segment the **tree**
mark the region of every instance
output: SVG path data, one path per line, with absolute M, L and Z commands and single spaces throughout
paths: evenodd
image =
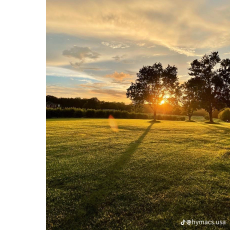
M 94 97 L 90 99 L 87 99 L 86 103 L 83 105 L 83 108 L 97 109 L 100 108 L 100 101 L 95 97 Z
M 224 88 L 223 93 L 223 97 L 224 101 L 229 108 L 230 106 L 230 59 L 223 59 L 220 64 L 220 67 L 218 71 L 220 75 L 223 80 L 223 86 Z
M 196 80 L 192 79 L 189 80 L 180 86 L 181 87 L 183 94 L 181 98 L 182 107 L 186 114 L 189 117 L 189 121 L 191 121 L 191 118 L 195 110 L 199 109 L 199 103 L 198 92 L 199 92 L 197 87 L 196 84 Z
M 193 76 L 191 81 L 195 84 L 198 95 L 198 99 L 201 108 L 205 109 L 209 114 L 210 123 L 213 123 L 213 112 L 215 109 L 219 110 L 224 107 L 225 107 L 226 103 L 226 95 L 228 90 L 225 84 L 225 80 L 223 74 L 220 74 L 221 70 L 217 71 L 217 66 L 221 59 L 220 58 L 217 52 L 213 52 L 209 55 L 205 55 L 199 60 L 194 60 L 191 64 L 189 76 Z
M 145 104 L 149 104 L 154 114 L 154 121 L 156 121 L 156 115 L 158 107 L 162 101 L 169 101 L 173 103 L 178 100 L 173 100 L 179 92 L 179 84 L 177 74 L 177 67 L 168 65 L 164 70 L 161 63 L 156 63 L 151 66 L 144 66 L 140 69 L 136 79 L 135 83 L 132 82 L 130 87 L 128 88 L 126 93 L 127 97 L 131 99 L 134 105 Z

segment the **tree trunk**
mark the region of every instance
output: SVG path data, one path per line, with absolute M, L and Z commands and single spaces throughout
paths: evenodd
M 213 122 L 212 109 L 209 113 L 210 123 L 214 123 Z
M 156 110 L 154 110 L 154 121 L 156 121 Z
M 189 117 L 189 121 L 191 121 L 191 115 L 187 116 Z

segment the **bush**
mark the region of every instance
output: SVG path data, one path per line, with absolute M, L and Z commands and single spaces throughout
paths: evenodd
M 66 110 L 62 110 L 62 117 L 64 117 L 69 118 L 74 117 L 75 110 L 73 109 L 64 109 Z
M 229 122 L 230 120 L 230 108 L 226 108 L 218 114 L 218 118 L 224 121 L 225 121 Z
M 136 114 L 134 113 L 129 113 L 129 118 L 131 119 L 135 119 L 136 118 Z
M 85 111 L 81 109 L 75 109 L 74 116 L 75 118 L 79 118 L 84 117 L 85 113 Z
M 203 116 L 203 117 L 207 115 L 207 112 L 203 109 L 198 109 L 200 110 L 194 111 L 193 116 Z
M 118 118 L 125 119 L 123 118 L 134 119 L 153 119 L 153 114 L 135 113 L 130 113 L 126 111 L 103 110 L 101 110 L 87 109 L 89 110 L 73 108 L 57 109 L 47 108 L 46 111 L 46 117 L 49 118 L 80 118 L 84 117 L 91 118 L 108 118 L 111 114 L 114 118 Z M 167 120 L 184 121 L 185 117 L 173 115 L 157 115 L 157 120 Z
M 46 109 L 46 117 L 49 118 L 56 118 L 61 117 L 61 110 L 60 109 L 56 109 L 48 108 L 50 109 Z
M 52 114 L 51 109 L 46 109 L 46 118 L 52 118 L 53 117 Z
M 126 111 L 122 111 L 121 113 L 121 117 L 124 118 L 128 118 L 129 117 L 129 113 Z
M 104 111 L 100 110 L 96 110 L 95 113 L 95 117 L 98 118 L 107 118 L 106 113 Z
M 179 121 L 184 121 L 187 119 L 183 116 L 171 115 L 157 115 L 157 120 L 164 120 Z
M 149 118 L 147 114 L 137 113 L 136 116 L 137 119 L 148 119 Z
M 121 111 L 114 111 L 113 115 L 115 119 L 116 118 L 122 118 L 122 115 L 121 117 L 122 113 Z
M 88 118 L 94 118 L 95 116 L 95 110 L 91 109 L 87 109 L 89 110 L 86 110 L 85 116 Z
M 113 111 L 102 111 L 106 114 L 105 118 L 109 118 L 110 115 L 114 116 L 113 115 Z

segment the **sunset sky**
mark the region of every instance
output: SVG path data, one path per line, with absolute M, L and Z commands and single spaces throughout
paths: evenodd
M 185 0 L 149 0 L 128 0 L 124 1 L 114 0 L 96 0 L 92 1 L 86 0 L 47 0 L 47 46 L 46 63 L 47 95 L 53 95 L 59 97 L 76 97 L 87 98 L 96 97 L 100 100 L 131 102 L 125 97 L 126 90 L 129 86 L 131 81 L 135 80 L 136 74 L 143 65 L 151 65 L 156 62 L 161 62 L 165 68 L 167 64 L 176 65 L 178 69 L 178 75 L 181 82 L 185 81 L 188 77 L 189 63 L 193 60 L 199 58 L 206 53 L 213 51 L 219 51 L 221 59 L 230 57 L 230 0 L 195 0 L 191 1 Z

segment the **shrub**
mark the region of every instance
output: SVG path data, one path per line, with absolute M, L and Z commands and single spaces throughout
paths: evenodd
M 91 109 L 87 109 L 89 110 L 86 110 L 85 116 L 88 118 L 92 118 L 95 117 L 95 110 Z
M 49 118 L 80 118 L 84 117 L 91 118 L 108 118 L 110 114 L 111 115 L 115 118 L 119 118 L 123 119 L 127 118 L 130 119 L 153 119 L 153 114 L 135 113 L 130 113 L 126 111 L 103 110 L 99 110 L 87 109 L 89 110 L 73 108 L 57 109 L 47 108 L 46 111 L 46 117 Z M 161 114 L 157 115 L 157 120 L 171 120 L 184 121 L 185 117 L 180 116 L 168 115 L 159 115 Z
M 84 113 L 85 111 L 81 109 L 75 109 L 74 114 L 75 119 L 76 118 L 80 118 L 84 116 Z
M 61 117 L 61 110 L 59 109 L 55 109 L 49 108 L 47 109 L 46 110 L 46 117 L 49 118 L 56 118 Z
M 51 109 L 46 109 L 46 118 L 52 118 L 53 117 L 52 114 Z
M 75 110 L 73 109 L 63 109 L 65 110 L 61 110 L 61 114 L 63 118 L 64 117 L 69 118 L 74 117 Z
M 179 121 L 184 121 L 187 119 L 183 116 L 171 115 L 157 115 L 157 120 L 164 120 Z
M 229 123 L 230 119 L 230 108 L 226 108 L 218 114 L 218 118 L 224 121 L 228 121 Z
M 207 115 L 207 113 L 204 109 L 200 109 L 196 111 L 194 111 L 193 116 L 203 116 Z
M 121 113 L 121 117 L 124 118 L 128 118 L 129 117 L 129 113 L 126 111 L 122 111 Z
M 105 114 L 105 118 L 109 118 L 110 115 L 114 116 L 113 113 L 113 111 L 102 111 L 105 112 L 106 116 Z
M 135 117 L 135 118 L 140 119 L 148 119 L 149 118 L 147 114 L 137 113 Z
M 122 118 L 122 116 L 120 115 L 122 115 L 121 111 L 114 111 L 113 115 L 115 119 L 116 118 Z
M 95 110 L 95 117 L 98 118 L 107 118 L 107 114 L 106 111 L 100 110 Z
M 134 113 L 130 113 L 129 116 L 130 119 L 135 119 L 136 118 L 136 114 Z

